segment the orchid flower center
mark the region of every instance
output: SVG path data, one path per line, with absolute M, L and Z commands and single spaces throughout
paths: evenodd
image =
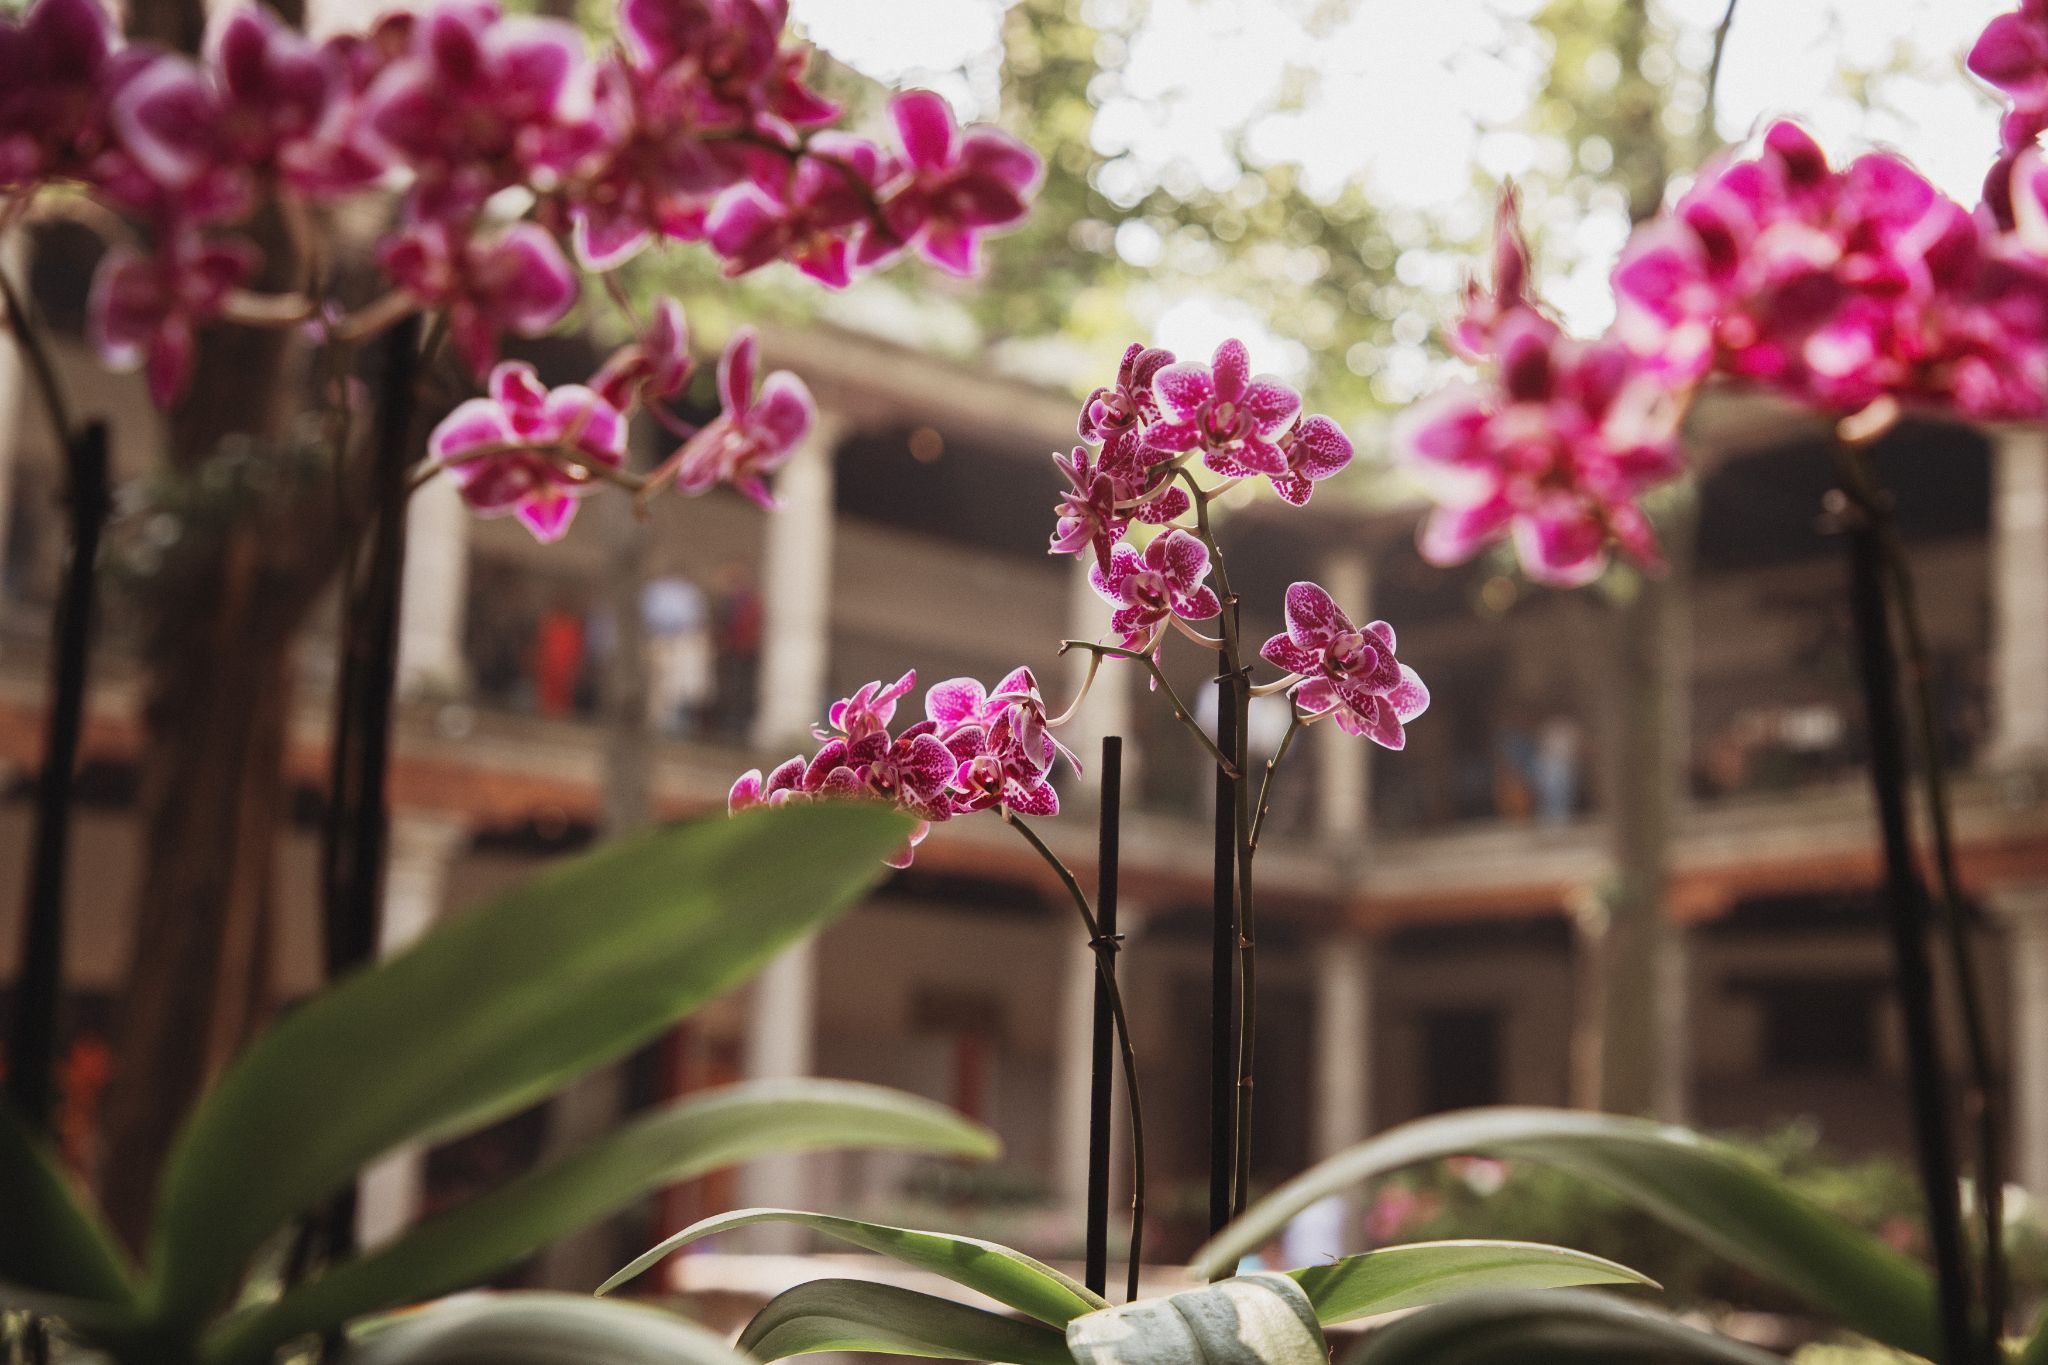
M 1335 675 L 1346 675 L 1369 667 L 1373 661 L 1363 632 L 1354 630 L 1338 634 L 1325 650 L 1326 668 Z

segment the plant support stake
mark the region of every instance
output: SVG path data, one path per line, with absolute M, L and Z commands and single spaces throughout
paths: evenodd
M 1096 1294 L 1106 1293 L 1107 1279 L 1113 1071 L 1114 1018 L 1107 974 L 1113 976 L 1120 940 L 1117 927 L 1122 738 L 1108 735 L 1101 744 L 1098 879 L 1096 910 L 1100 939 L 1092 946 L 1099 969 L 1095 977 L 1092 1015 L 1085 1282 Z M 1136 1248 L 1132 1249 L 1132 1298 L 1135 1294 Z
M 1883 901 L 1893 949 L 1896 982 L 1906 1042 L 1917 1157 L 1937 1278 L 1944 1359 L 1959 1364 L 1975 1361 L 1969 1267 L 1964 1250 L 1956 1163 L 1933 1009 L 1934 985 L 1926 937 L 1928 901 L 1914 861 L 1907 806 L 1908 766 L 1881 546 L 1872 518 L 1846 494 L 1835 493 L 1829 503 L 1847 538 L 1851 579 L 1851 609 L 1870 750 L 1870 772 L 1879 820 L 1885 875 Z
M 67 437 L 69 542 L 61 589 L 54 615 L 55 640 L 50 662 L 50 690 L 27 881 L 15 1011 L 7 1041 L 7 1093 L 20 1114 L 33 1128 L 51 1132 L 56 1096 L 56 1053 L 64 971 L 64 905 L 71 808 L 89 679 L 89 648 L 95 603 L 98 547 L 111 508 L 106 425 L 95 421 Z
M 1239 930 L 1236 914 L 1235 870 L 1237 827 L 1237 778 L 1219 764 L 1215 784 L 1214 874 L 1213 891 L 1211 1025 L 1210 1166 L 1209 1231 L 1213 1235 L 1229 1221 L 1233 1212 L 1238 1068 L 1238 1015 L 1235 985 Z M 1226 671 L 1216 682 L 1218 704 L 1215 743 L 1223 754 L 1237 753 L 1235 694 L 1236 675 Z

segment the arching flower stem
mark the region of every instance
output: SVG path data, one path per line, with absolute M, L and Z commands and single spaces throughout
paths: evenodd
M 1315 717 L 1304 716 L 1298 708 L 1293 708 L 1289 725 L 1274 755 L 1267 760 L 1249 838 L 1250 847 L 1255 851 L 1269 811 L 1276 773 L 1281 763 L 1287 755 L 1296 737 Z
M 1061 642 L 1062 655 L 1070 649 L 1082 649 L 1097 656 L 1130 660 L 1144 665 L 1167 696 L 1175 715 L 1199 740 L 1210 757 L 1229 774 L 1236 775 L 1237 768 L 1193 718 L 1193 714 L 1176 692 L 1152 654 L 1088 641 L 1066 640 Z

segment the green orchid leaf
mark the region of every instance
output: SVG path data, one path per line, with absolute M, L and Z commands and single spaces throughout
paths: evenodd
M 26 1127 L 11 1107 L 0 1103 L 0 1209 L 6 1210 L 4 1234 L 0 1234 L 0 1288 L 8 1288 L 25 1307 L 31 1294 L 39 1300 L 75 1300 L 103 1305 L 130 1306 L 136 1297 L 127 1260 L 95 1212 L 75 1188 L 53 1152 Z
M 278 1344 L 376 1310 L 470 1286 L 654 1189 L 766 1154 L 852 1148 L 901 1150 L 987 1158 L 999 1149 L 994 1134 L 935 1103 L 880 1087 L 840 1081 L 790 1080 L 747 1083 L 705 1093 L 635 1120 L 583 1150 L 456 1209 L 427 1220 L 385 1247 L 339 1267 L 230 1323 L 206 1356 L 221 1363 L 263 1359 Z
M 1785 1365 L 1780 1358 L 1753 1347 L 1695 1328 L 1668 1316 L 1606 1296 L 1570 1291 L 1474 1295 L 1462 1298 L 1410 1315 L 1370 1333 L 1342 1365 L 1646 1365 Z
M 1309 1297 L 1292 1278 L 1269 1272 L 1237 1277 L 1160 1299 L 1147 1299 L 1093 1313 L 1067 1324 L 1067 1344 L 1076 1365 L 1326 1365 L 1329 1351 Z
M 276 1024 L 230 1067 L 183 1130 L 162 1180 L 151 1262 L 154 1317 L 164 1327 L 195 1324 L 229 1296 L 252 1253 L 267 1237 L 348 1182 L 362 1165 L 402 1142 L 452 1134 L 521 1108 L 652 1037 L 695 1006 L 741 982 L 787 945 L 855 902 L 882 873 L 881 859 L 904 838 L 906 818 L 877 803 L 817 803 L 715 818 L 624 840 L 576 858 L 442 925 L 406 952 L 339 982 Z
M 1646 1277 L 1612 1260 L 1559 1247 L 1510 1241 L 1461 1240 L 1399 1245 L 1349 1257 L 1331 1264 L 1287 1271 L 1306 1293 L 1320 1322 L 1327 1326 L 1402 1309 L 1414 1308 L 1477 1292 L 1549 1289 L 1598 1284 L 1655 1285 Z
M 677 1249 L 692 1242 L 741 1227 L 765 1223 L 795 1224 L 946 1278 L 1056 1327 L 1107 1306 L 1106 1301 L 1069 1277 L 1021 1253 L 988 1241 L 785 1209 L 747 1209 L 710 1217 L 665 1239 L 610 1278 L 597 1292 L 606 1293 L 634 1278 Z
M 471 1294 L 388 1319 L 371 1330 L 345 1357 L 345 1365 L 754 1365 L 714 1333 L 662 1311 L 578 1295 L 537 1293 Z
M 1444 1115 L 1402 1125 L 1320 1163 L 1261 1200 L 1195 1254 L 1197 1274 L 1226 1269 L 1279 1231 L 1296 1213 L 1321 1199 L 1393 1170 L 1454 1155 L 1488 1155 L 1553 1166 L 1598 1184 L 1716 1252 L 1832 1313 L 1846 1326 L 1888 1346 L 1931 1358 L 1940 1350 L 1934 1288 L 1927 1272 L 1897 1250 L 1815 1206 L 1738 1153 L 1686 1129 L 1640 1120 L 1560 1110 L 1502 1107 Z
M 767 1303 L 739 1337 L 738 1348 L 765 1363 L 801 1354 L 839 1351 L 994 1362 L 1004 1365 L 1073 1365 L 1060 1333 L 1040 1323 L 1020 1320 L 900 1287 L 863 1281 L 824 1279 L 797 1286 Z

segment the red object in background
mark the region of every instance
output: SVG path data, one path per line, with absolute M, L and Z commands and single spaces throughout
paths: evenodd
M 572 712 L 585 654 L 584 625 L 578 616 L 564 609 L 552 609 L 543 616 L 537 626 L 533 657 L 533 671 L 536 707 L 541 715 L 562 716 Z

